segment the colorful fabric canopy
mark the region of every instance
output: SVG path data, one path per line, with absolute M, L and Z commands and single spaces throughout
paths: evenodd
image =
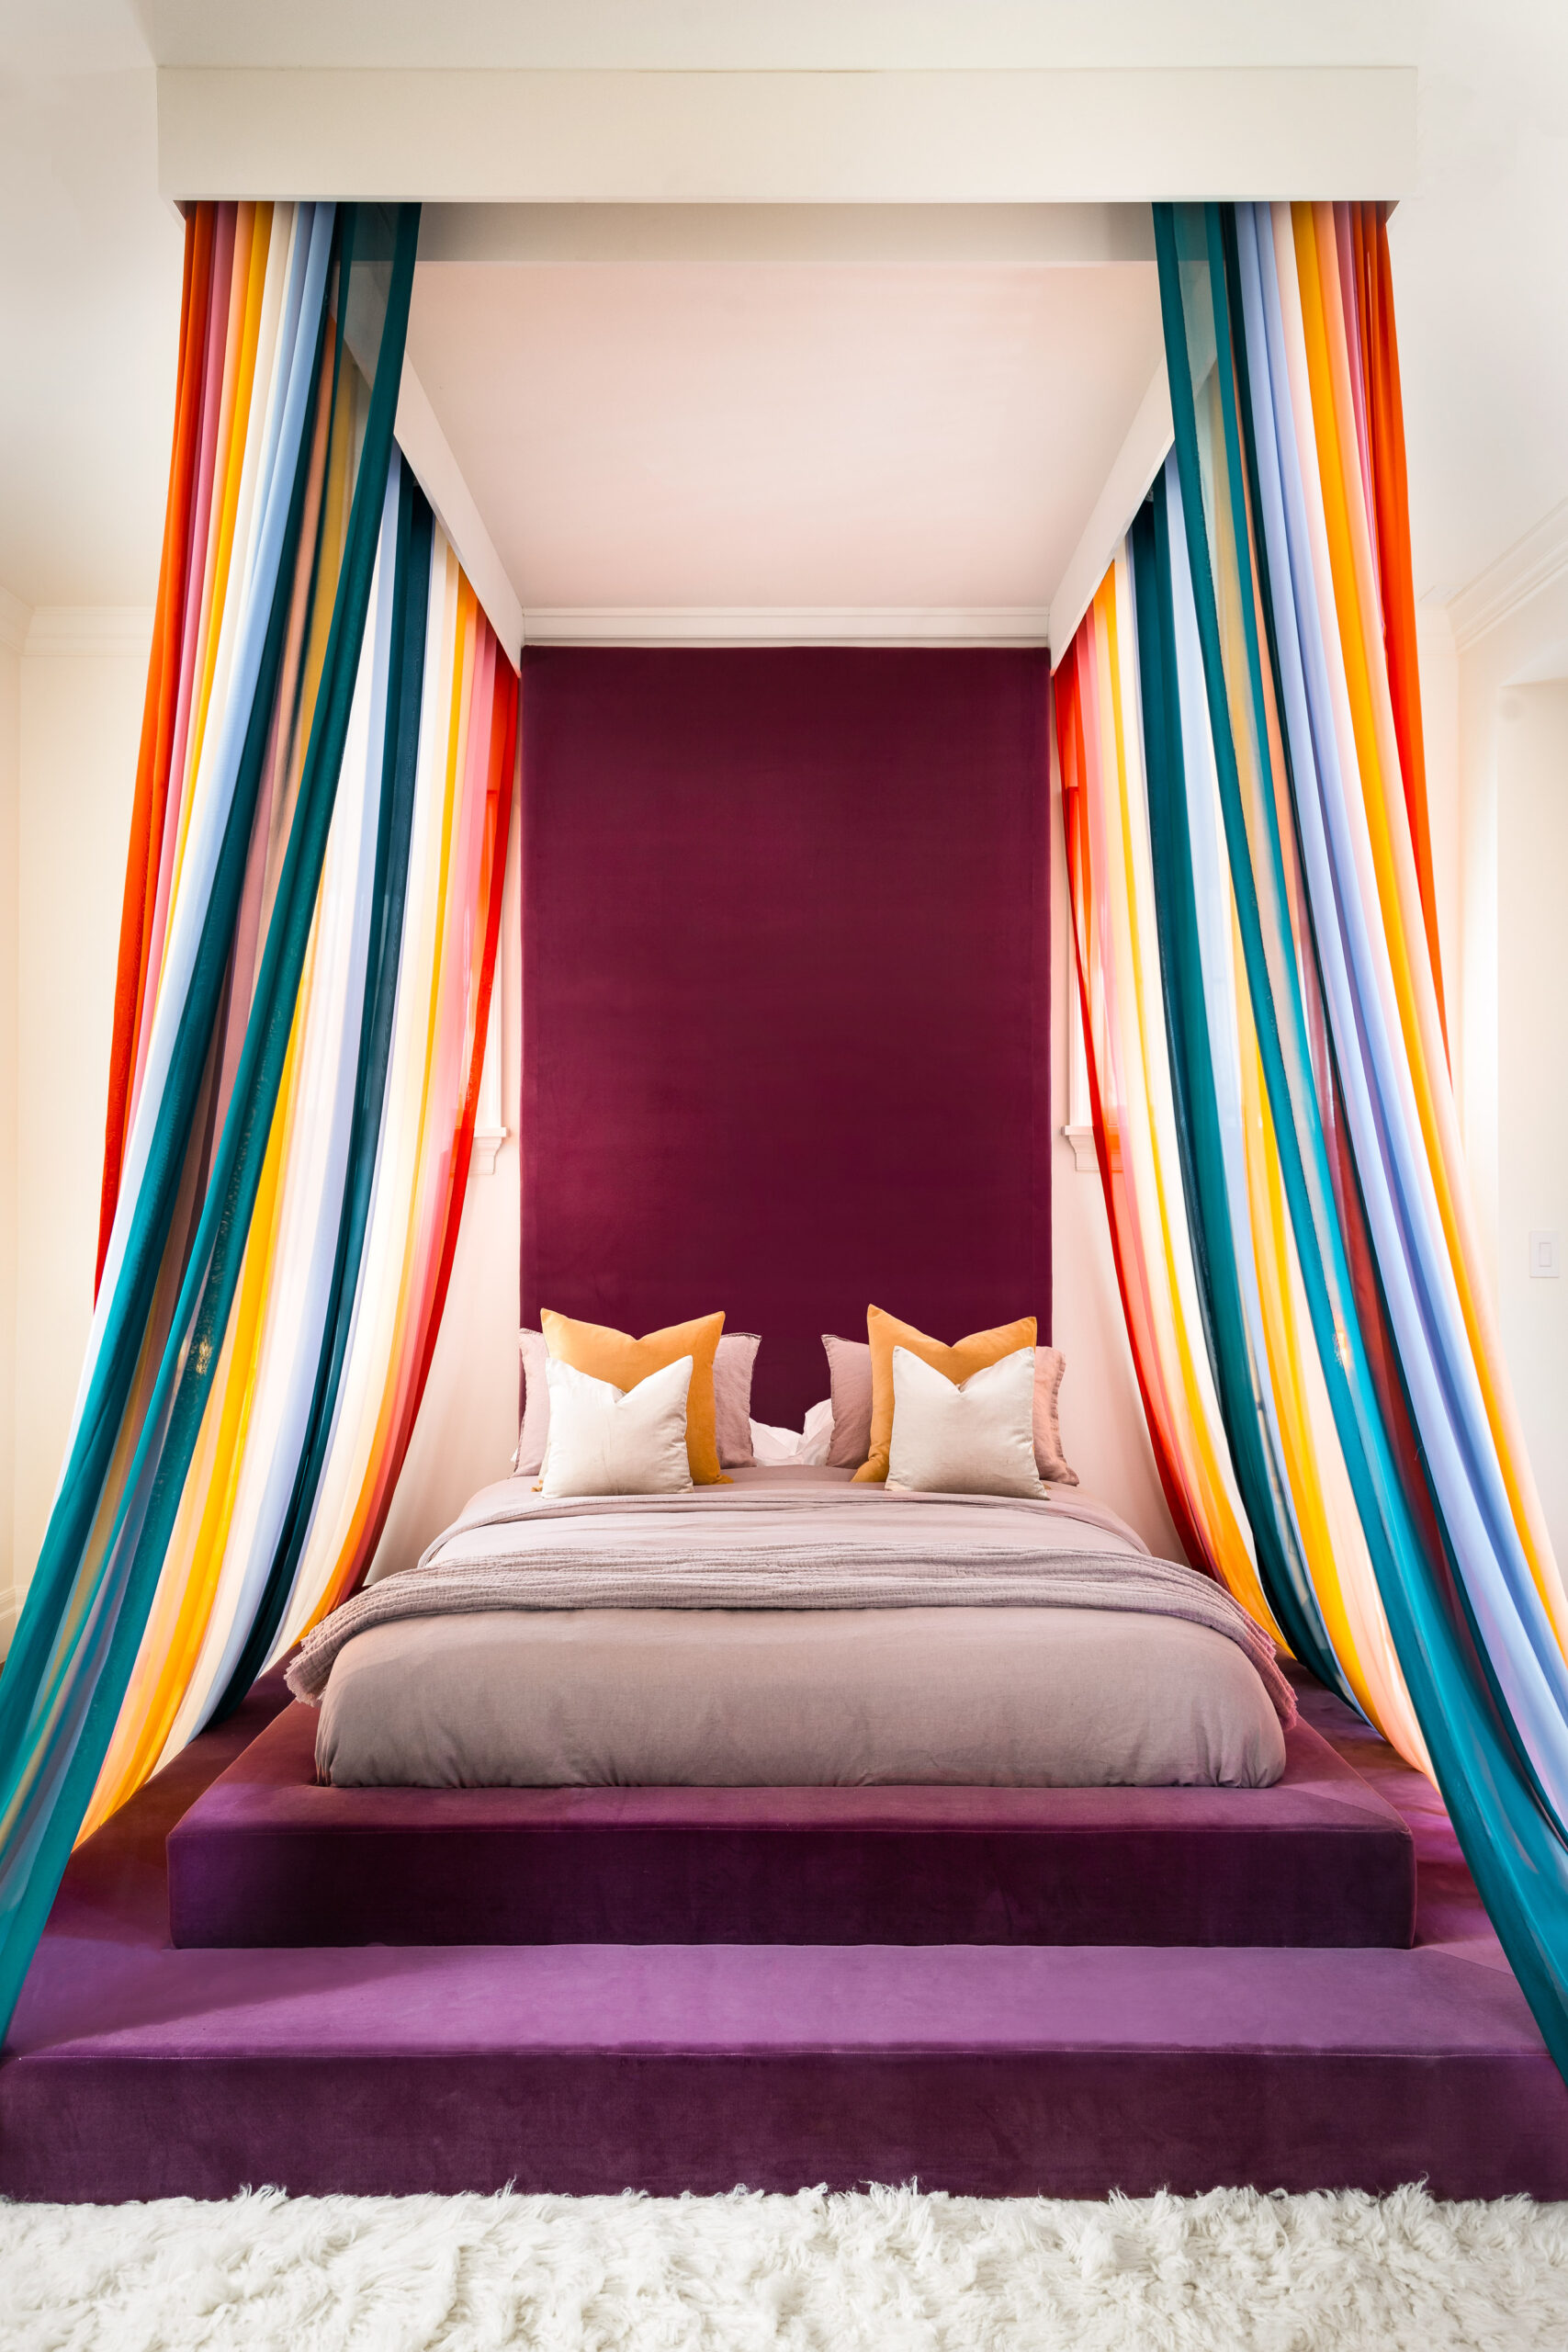
M 360 1580 L 373 1555 L 419 1407 L 443 1309 L 468 1172 L 496 952 L 516 747 L 517 681 L 392 437 L 418 228 L 418 207 L 198 205 L 188 219 L 173 468 L 122 919 L 95 1317 L 62 1483 L 0 1690 L 0 2018 L 7 2017 L 71 1847 Z
M 1396 350 L 1384 219 L 1372 206 L 1156 207 L 1156 228 L 1177 447 L 1057 672 L 1056 717 L 1073 909 L 1097 1139 L 1127 1324 L 1160 1476 L 1184 1543 L 1312 1668 L 1435 1775 L 1501 1938 L 1560 2065 L 1568 2066 L 1568 1608 L 1518 1434 L 1471 1221 L 1447 1060 L 1425 799 Z

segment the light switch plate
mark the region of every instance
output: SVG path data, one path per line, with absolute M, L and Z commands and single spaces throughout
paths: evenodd
M 1529 1235 L 1529 1272 L 1531 1278 L 1559 1278 L 1562 1271 L 1561 1236 L 1557 1230 L 1532 1229 Z

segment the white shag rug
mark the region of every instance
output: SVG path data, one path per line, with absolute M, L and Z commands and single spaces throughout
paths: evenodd
M 670 2199 L 502 2196 L 292 2199 L 267 2189 L 220 2204 L 176 2200 L 116 2207 L 0 2205 L 0 2345 L 10 2352 L 248 2352 L 264 2346 L 296 2352 L 488 2352 L 513 2346 L 560 2352 L 1517 2352 L 1568 2346 L 1568 2205 L 1436 2202 L 1413 2187 L 1379 2200 L 1356 2193 L 1262 2198 L 1249 2191 L 1101 2202 L 972 2199 L 895 2189 Z

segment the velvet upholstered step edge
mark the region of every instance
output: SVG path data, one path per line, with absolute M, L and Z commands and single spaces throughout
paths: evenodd
M 166 1835 L 280 1705 L 276 1678 L 266 1678 L 232 1719 L 196 1739 L 73 1855 L 0 2061 L 0 2193 L 36 2199 L 220 2198 L 267 2181 L 297 2193 L 545 2190 L 790 2188 L 910 2178 L 959 2193 L 1100 2196 L 1110 2189 L 1381 2188 L 1424 2177 L 1440 2196 L 1568 2195 L 1568 2095 L 1487 1924 L 1436 1795 L 1325 1692 L 1303 1690 L 1314 1721 L 1416 1828 L 1420 1911 L 1413 1951 L 493 1949 L 190 1951 L 167 1942 Z
M 333 1789 L 314 1781 L 314 1712 L 288 1707 L 187 1811 L 167 1840 L 171 1933 L 180 1947 L 578 1942 L 1113 1944 L 1408 1947 L 1413 1932 L 1416 1873 L 1411 1834 L 1397 1812 L 1303 1723 L 1287 1735 L 1287 1774 L 1273 1789 L 763 1788 Z
M 534 1949 L 159 1953 L 120 1975 L 47 2043 L 27 2030 L 0 2072 L 0 2193 L 31 2198 L 219 2197 L 265 2180 L 301 2193 L 521 2189 L 673 2193 L 910 2178 L 961 2193 L 1090 2195 L 1217 2187 L 1385 2188 L 1424 2176 L 1438 2196 L 1568 2195 L 1568 2098 L 1510 1974 L 1443 1952 L 588 1946 Z

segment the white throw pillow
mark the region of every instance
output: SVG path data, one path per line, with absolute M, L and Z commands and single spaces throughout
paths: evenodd
M 824 1467 L 828 1463 L 833 1430 L 833 1405 L 830 1397 L 816 1404 L 806 1413 L 797 1459 L 802 1466 Z
M 802 1433 L 775 1425 L 766 1425 L 752 1419 L 750 1429 L 754 1467 L 771 1467 L 797 1464 Z
M 888 1488 L 1044 1498 L 1045 1492 L 1036 1464 L 1033 1442 L 1034 1350 L 1025 1346 L 955 1384 L 908 1350 L 896 1346 L 893 1351 L 894 1415 L 889 1452 Z
M 826 1398 L 807 1410 L 802 1430 L 797 1431 L 750 1420 L 750 1427 L 754 1464 L 761 1466 L 825 1466 L 832 1430 L 832 1401 Z
M 551 1410 L 547 1444 L 539 1487 L 548 1496 L 675 1493 L 693 1487 L 687 1448 L 687 1402 L 694 1361 L 688 1353 L 624 1391 L 551 1356 L 546 1368 Z

